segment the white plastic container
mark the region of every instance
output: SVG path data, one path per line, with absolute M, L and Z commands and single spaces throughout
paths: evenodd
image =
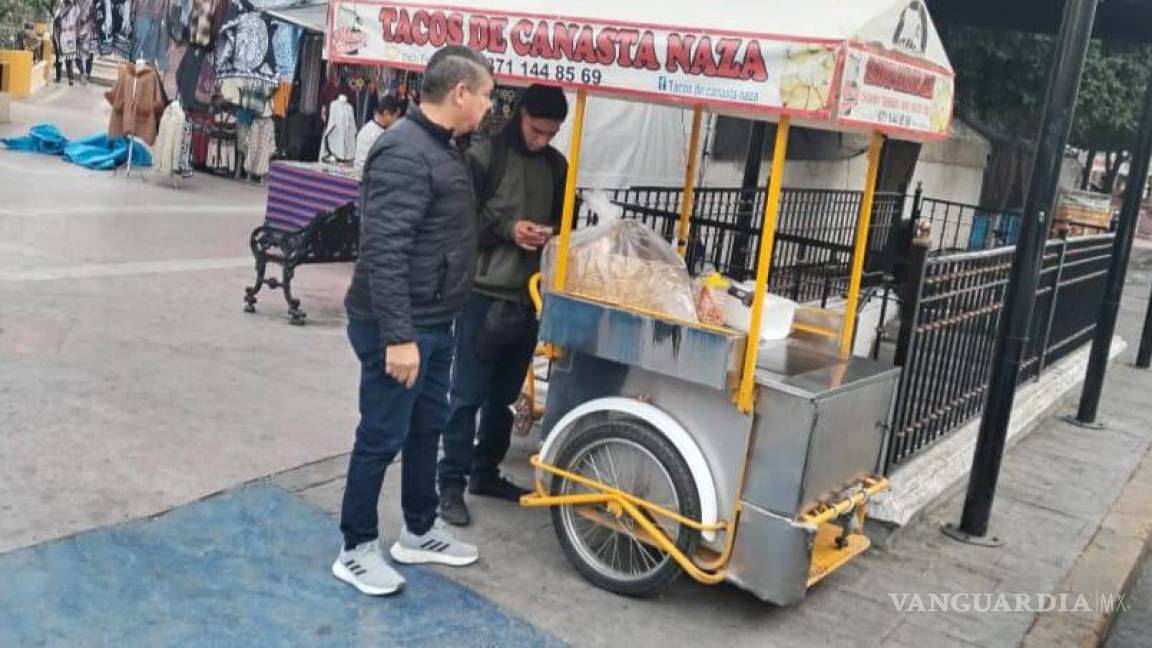
M 764 305 L 760 333 L 761 343 L 777 341 L 786 338 L 790 333 L 798 304 L 791 300 L 768 293 Z M 751 323 L 751 308 L 745 306 L 740 300 L 733 298 L 724 300 L 723 307 L 725 325 L 736 330 L 748 333 Z M 739 284 L 739 287 L 749 290 L 754 290 L 754 284 Z

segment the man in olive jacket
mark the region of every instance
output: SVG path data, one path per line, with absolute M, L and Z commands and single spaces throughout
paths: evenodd
M 452 139 L 475 130 L 489 109 L 494 84 L 488 64 L 481 55 L 465 47 L 449 46 L 432 55 L 427 65 L 422 88 L 423 103 L 378 137 L 366 159 L 361 192 L 361 232 L 359 256 L 345 303 L 349 318 L 348 337 L 361 365 L 359 399 L 361 417 L 350 460 L 340 522 L 344 543 L 331 572 L 366 595 L 386 595 L 398 591 L 405 581 L 384 559 L 379 543 L 377 507 L 386 468 L 403 450 L 401 492 L 404 526 L 390 550 L 392 560 L 402 563 L 436 563 L 462 567 L 477 561 L 477 547 L 457 540 L 436 524 L 436 467 L 438 444 L 448 416 L 447 396 L 454 343 L 452 322 L 469 297 L 476 256 L 475 201 L 469 169 Z
M 444 436 L 444 455 L 439 465 L 440 515 L 445 522 L 462 526 L 471 523 L 463 495 L 465 484 L 471 494 L 495 497 L 515 502 L 526 491 L 502 477 L 498 469 L 509 447 L 513 417 L 509 409 L 521 390 L 536 344 L 536 322 L 527 288 L 530 277 L 539 270 L 542 248 L 559 226 L 567 164 L 563 156 L 550 145 L 569 109 L 562 89 L 537 84 L 526 89 L 516 113 L 501 133 L 472 145 L 467 154 L 478 199 L 479 254 L 473 295 L 456 322 L 456 345 L 450 401 L 450 416 Z

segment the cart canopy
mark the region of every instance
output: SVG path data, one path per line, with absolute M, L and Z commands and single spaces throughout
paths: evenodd
M 330 0 L 327 52 L 331 61 L 421 69 L 434 51 L 447 44 L 465 44 L 488 55 L 501 83 L 546 82 L 600 94 L 663 104 L 702 105 L 717 112 L 770 120 L 787 113 L 797 124 L 833 130 L 881 131 L 907 140 L 946 138 L 952 114 L 953 72 L 925 4 L 920 0 L 726 0 L 722 3 L 684 3 L 650 0 L 586 0 L 570 5 L 570 11 L 556 12 L 555 4 L 526 0 L 460 0 L 461 6 L 369 0 Z

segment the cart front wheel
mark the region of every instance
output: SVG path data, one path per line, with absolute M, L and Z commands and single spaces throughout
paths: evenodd
M 560 450 L 556 464 L 561 469 L 596 481 L 656 504 L 690 519 L 700 519 L 700 502 L 689 467 L 675 447 L 659 432 L 643 421 L 626 415 L 599 413 L 582 420 Z M 601 588 L 623 595 L 640 597 L 655 595 L 679 575 L 681 570 L 674 560 L 660 548 L 633 518 L 610 504 L 565 505 L 552 508 L 552 520 L 563 551 L 582 575 Z M 699 540 L 698 531 L 642 509 L 651 521 L 686 555 L 692 555 Z M 552 495 L 578 495 L 597 491 L 556 475 L 551 485 Z

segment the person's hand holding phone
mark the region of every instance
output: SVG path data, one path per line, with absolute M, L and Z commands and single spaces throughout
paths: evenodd
M 543 226 L 526 219 L 516 221 L 514 225 L 513 230 L 513 237 L 516 244 L 523 249 L 530 251 L 536 251 L 546 244 L 548 240 L 552 235 L 553 229 L 549 226 Z

